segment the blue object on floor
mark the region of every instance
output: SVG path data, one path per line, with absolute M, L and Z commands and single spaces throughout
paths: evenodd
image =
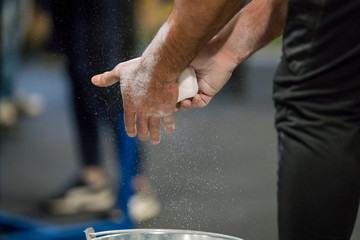
M 122 113 L 119 117 L 119 122 L 118 137 L 119 141 L 117 146 L 120 164 L 118 164 L 121 177 L 118 194 L 117 209 L 121 209 L 122 215 L 115 218 L 97 220 L 65 225 L 58 225 L 25 217 L 10 213 L 0 211 L 0 240 L 74 240 L 85 239 L 84 230 L 89 227 L 93 227 L 97 231 L 102 231 L 124 229 L 129 229 L 135 227 L 128 213 L 127 203 L 133 193 L 132 184 L 133 177 L 136 176 L 138 167 L 138 157 L 137 142 L 136 138 L 131 138 L 126 135 Z

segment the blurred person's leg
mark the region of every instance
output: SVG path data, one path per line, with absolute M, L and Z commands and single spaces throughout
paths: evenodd
M 32 0 L 3 0 L 1 3 L 1 54 L 1 63 L 0 100 L 0 125 L 8 127 L 14 126 L 21 114 L 32 116 L 37 116 L 42 110 L 42 98 L 36 94 L 25 95 L 25 94 L 20 95 L 15 90 L 17 73 L 21 63 L 22 45 L 28 30 L 32 12 L 33 2 Z
M 360 58 L 358 53 L 347 60 L 330 70 L 318 74 L 303 76 L 294 74 L 283 61 L 280 66 L 275 79 L 274 96 L 277 110 L 276 119 L 279 141 L 279 177 L 278 188 L 279 232 L 280 240 L 348 240 L 351 236 L 358 210 L 360 187 L 360 87 L 358 66 L 360 66 Z
M 113 0 L 104 2 L 94 1 L 90 1 L 76 4 L 80 7 L 73 21 L 75 23 L 72 34 L 75 50 L 72 51 L 70 59 L 70 69 L 74 95 L 74 104 L 80 141 L 82 152 L 82 161 L 86 171 L 90 171 L 96 167 L 99 172 L 102 168 L 99 153 L 99 138 L 100 124 L 104 122 L 111 127 L 110 135 L 112 139 L 117 140 L 118 117 L 122 112 L 121 96 L 119 86 L 114 86 L 111 88 L 99 88 L 92 85 L 90 80 L 93 75 L 106 69 L 110 69 L 119 62 L 128 58 L 133 49 L 133 39 L 131 30 L 132 24 L 132 4 L 127 1 L 120 1 Z
M 101 165 L 99 129 L 100 120 L 108 120 L 110 117 L 109 109 L 103 99 L 103 92 L 108 90 L 97 88 L 91 84 L 90 80 L 92 75 L 96 72 L 105 67 L 108 62 L 104 58 L 105 53 L 98 48 L 110 47 L 113 39 L 109 38 L 94 45 L 93 41 L 99 41 L 95 36 L 108 36 L 109 34 L 105 26 L 101 29 L 102 23 L 97 21 L 99 13 L 102 17 L 107 18 L 112 15 L 108 12 L 107 17 L 102 13 L 106 7 L 109 10 L 106 4 L 96 6 L 93 1 L 61 1 L 53 1 L 51 7 L 53 15 L 55 28 L 55 40 L 59 41 L 59 45 L 65 53 L 68 59 L 68 68 L 70 76 L 72 91 L 72 99 L 77 136 L 81 161 L 79 174 L 75 178 L 65 189 L 45 203 L 45 208 L 49 213 L 56 214 L 74 214 L 84 212 L 90 212 L 105 211 L 111 209 L 116 202 L 114 192 L 106 172 Z M 115 96 L 119 95 L 119 90 L 110 95 Z M 118 107 L 117 114 L 122 110 Z M 117 134 L 112 131 L 112 134 Z
M 1 35 L 1 53 L 2 63 L 1 67 L 2 79 L 0 89 L 0 125 L 13 126 L 17 121 L 18 115 L 16 107 L 13 102 L 14 90 L 15 69 L 19 68 L 20 46 L 20 39 L 19 18 L 20 2 L 16 0 L 3 0 L 2 3 L 1 13 L 2 18 Z
M 2 61 L 0 66 L 1 68 L 0 95 L 0 125 L 11 127 L 16 124 L 20 115 L 25 115 L 35 117 L 41 113 L 43 105 L 43 98 L 37 94 L 21 94 L 15 91 L 16 86 L 17 70 L 21 65 L 21 59 L 23 43 L 26 35 L 29 30 L 33 4 L 35 3 L 31 0 L 3 0 L 1 3 L 1 57 Z

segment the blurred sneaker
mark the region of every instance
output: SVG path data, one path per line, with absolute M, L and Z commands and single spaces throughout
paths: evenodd
M 157 196 L 155 192 L 152 188 L 148 180 L 145 176 L 139 175 L 134 178 L 133 182 L 133 186 L 135 193 L 129 200 L 128 205 L 128 209 L 130 217 L 135 221 L 139 223 L 149 220 L 156 217 L 160 214 L 161 209 L 161 205 L 157 198 Z
M 38 94 L 31 94 L 27 95 L 20 96 L 16 99 L 16 103 L 19 113 L 23 114 L 23 115 L 31 117 L 35 117 L 39 116 L 42 112 L 44 108 L 44 100 L 42 96 Z
M 16 104 L 8 99 L 0 99 L 0 125 L 6 127 L 12 127 L 17 123 L 18 119 L 18 113 Z
M 133 195 L 130 199 L 128 205 L 129 214 L 131 218 L 135 221 L 139 223 L 149 220 L 156 217 L 160 214 L 161 208 L 160 202 L 158 200 L 155 194 L 146 192 L 141 192 Z
M 36 116 L 40 115 L 44 108 L 44 102 L 43 97 L 37 94 L 31 94 L 29 95 L 25 95 L 12 98 L 4 98 L 0 99 L 0 125 L 6 127 L 10 128 L 15 126 L 21 116 L 38 117 Z
M 111 210 L 114 206 L 116 202 L 115 194 L 112 188 L 108 185 L 100 185 L 81 183 L 76 186 L 70 188 L 58 197 L 55 197 L 45 201 L 42 205 L 43 210 L 48 214 L 57 215 L 71 215 L 83 213 L 98 213 L 107 211 Z

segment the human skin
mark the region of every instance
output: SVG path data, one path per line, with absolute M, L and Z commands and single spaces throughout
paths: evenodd
M 190 65 L 196 71 L 199 87 L 199 91 L 193 98 L 184 100 L 176 106 L 186 110 L 192 107 L 205 107 L 219 90 L 226 84 L 235 68 L 239 64 L 249 57 L 258 50 L 266 45 L 271 41 L 282 34 L 284 28 L 287 11 L 287 0 L 272 0 L 268 1 L 258 0 L 253 0 L 238 13 L 232 19 L 206 46 L 197 56 Z
M 160 119 L 162 117 L 165 131 L 172 132 L 175 128 L 173 116 L 178 95 L 178 87 L 176 81 L 177 76 L 190 64 L 195 69 L 199 83 L 199 92 L 194 98 L 182 101 L 178 106 L 187 109 L 191 107 L 202 107 L 207 105 L 212 97 L 221 89 L 230 77 L 232 72 L 237 65 L 257 50 L 282 33 L 286 12 L 286 0 L 270 0 L 266 1 L 254 0 L 239 12 L 238 11 L 243 2 L 238 0 L 179 0 L 174 2 L 174 8 L 168 19 L 140 58 L 135 59 L 119 64 L 111 71 L 92 77 L 92 83 L 98 86 L 108 86 L 120 81 L 124 105 L 124 116 L 126 130 L 129 136 L 134 137 L 138 133 L 139 140 L 145 140 L 150 136 L 151 143 L 156 144 L 160 142 Z
M 160 142 L 160 118 L 162 118 L 165 131 L 172 132 L 175 128 L 173 116 L 178 96 L 178 86 L 176 80 L 178 76 L 189 64 L 206 44 L 218 31 L 224 27 L 240 8 L 243 0 L 174 0 L 174 7 L 167 20 L 141 57 L 129 62 L 121 63 L 111 71 L 92 77 L 92 83 L 98 86 L 108 86 L 120 81 L 122 95 L 124 108 L 124 118 L 126 131 L 129 136 L 134 137 L 137 133 L 140 140 L 145 140 L 150 136 L 151 143 L 156 144 Z

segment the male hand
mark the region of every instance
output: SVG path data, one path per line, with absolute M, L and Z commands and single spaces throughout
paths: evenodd
M 190 66 L 194 68 L 197 76 L 198 84 L 199 88 L 198 92 L 194 97 L 190 99 L 186 99 L 180 102 L 176 107 L 186 110 L 190 109 L 192 107 L 200 108 L 206 106 L 214 96 L 227 82 L 230 78 L 233 71 L 237 65 L 235 55 L 229 51 L 220 43 L 216 37 L 207 44 L 207 45 L 198 55 L 192 62 Z
M 154 69 L 141 58 L 137 58 L 129 61 L 118 64 L 112 71 L 97 75 L 92 78 L 92 84 L 102 87 L 106 87 L 114 84 L 120 82 L 121 91 L 123 100 L 125 128 L 127 133 L 130 137 L 134 137 L 138 134 L 139 139 L 144 141 L 150 138 L 152 144 L 158 144 L 161 138 L 160 129 L 160 120 L 161 118 L 166 132 L 173 132 L 175 128 L 173 115 L 178 97 L 178 85 L 175 80 L 171 81 L 161 78 L 167 78 L 161 73 L 155 72 Z

